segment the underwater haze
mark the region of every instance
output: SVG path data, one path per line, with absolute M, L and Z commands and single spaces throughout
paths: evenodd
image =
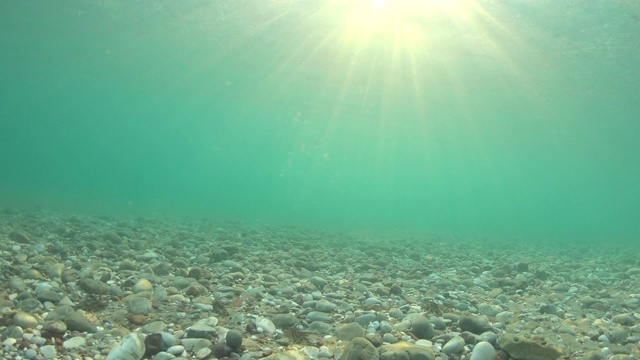
M 39 207 L 76 212 L 117 214 L 123 216 L 156 215 L 210 217 L 378 231 L 411 231 L 472 236 L 571 241 L 635 241 L 640 234 L 640 7 L 637 1 L 611 0 L 474 1 L 202 0 L 123 0 L 13 1 L 0 1 L 0 155 L 0 207 Z

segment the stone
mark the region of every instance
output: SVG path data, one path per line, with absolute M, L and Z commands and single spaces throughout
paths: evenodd
M 162 335 L 159 333 L 154 333 L 145 337 L 144 341 L 145 349 L 145 356 L 153 356 L 162 351 L 166 349 L 162 343 Z
M 442 348 L 442 352 L 448 355 L 456 354 L 461 352 L 464 350 L 465 342 L 464 338 L 460 336 L 454 336 L 453 338 L 446 342 L 444 346 Z
M 19 312 L 14 315 L 13 320 L 14 324 L 23 328 L 28 329 L 35 329 L 38 324 L 38 319 L 32 315 L 27 313 L 21 312 Z
M 243 340 L 243 336 L 241 332 L 237 330 L 229 330 L 226 335 L 225 340 L 227 345 L 231 347 L 233 349 L 239 349 L 242 344 Z
M 77 337 L 73 337 L 64 341 L 63 343 L 63 347 L 68 350 L 73 349 L 81 348 L 85 346 L 86 344 L 86 340 L 84 337 L 78 336 Z
M 107 360 L 138 360 L 142 359 L 145 353 L 145 349 L 144 338 L 142 334 L 133 332 L 124 337 L 119 346 L 110 351 L 107 357 Z
M 96 295 L 103 295 L 108 294 L 110 289 L 108 285 L 102 282 L 89 278 L 84 278 L 79 281 L 79 285 L 83 290 L 89 294 Z
M 470 360 L 496 360 L 496 352 L 494 348 L 490 343 L 485 341 L 481 341 L 475 345 L 472 351 Z
M 411 328 L 412 332 L 417 338 L 422 339 L 430 340 L 435 335 L 435 331 L 430 321 L 426 317 L 419 315 L 412 318 L 411 323 Z
M 119 235 L 114 232 L 107 232 L 103 234 L 103 240 L 105 240 L 111 243 L 112 244 L 120 244 L 124 241 L 123 240 Z
M 151 292 L 153 290 L 153 286 L 149 280 L 143 278 L 143 279 L 138 280 L 134 286 L 132 288 L 133 293 L 147 292 Z
M 370 342 L 364 338 L 358 337 L 352 339 L 345 347 L 340 360 L 378 360 L 379 356 L 378 352 L 374 346 Z
M 136 296 L 129 299 L 127 303 L 128 307 L 130 313 L 134 314 L 138 314 L 147 315 L 152 312 L 152 303 L 148 298 L 140 297 Z
M 336 329 L 335 334 L 338 340 L 349 340 L 360 337 L 364 335 L 364 328 L 357 323 L 349 323 L 340 326 Z
M 554 360 L 563 355 L 563 352 L 557 347 L 542 338 L 525 336 L 518 334 L 503 333 L 498 339 L 498 343 L 499 347 L 508 353 L 510 357 L 522 360 Z
M 285 313 L 287 314 L 274 314 L 271 319 L 274 324 L 275 324 L 277 328 L 282 328 L 280 329 L 293 327 L 298 321 L 298 319 L 294 315 L 290 313 Z
M 426 347 L 412 344 L 405 342 L 400 342 L 400 343 L 384 345 L 380 347 L 379 354 L 379 360 L 434 360 L 435 357 L 431 349 Z
M 484 332 L 488 326 L 489 322 L 487 318 L 479 316 L 469 315 L 471 316 L 465 316 L 459 319 L 458 325 L 462 331 L 468 331 L 478 335 Z
M 207 339 L 195 338 L 183 338 L 185 339 L 181 339 L 181 343 L 185 348 L 188 351 L 196 352 L 203 348 L 210 348 L 212 347 L 212 343 L 211 341 Z
M 55 359 L 56 355 L 56 351 L 55 346 L 51 345 L 45 345 L 40 348 L 40 353 L 44 359 L 49 360 Z

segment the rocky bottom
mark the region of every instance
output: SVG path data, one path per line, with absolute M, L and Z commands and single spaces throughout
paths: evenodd
M 2 345 L 0 356 L 4 359 L 392 359 L 552 360 L 557 359 L 640 359 L 640 252 L 637 245 L 602 243 L 534 243 L 425 235 L 419 236 L 361 235 L 283 226 L 204 220 L 96 217 L 4 209 L 0 214 L 1 309 L 0 330 Z

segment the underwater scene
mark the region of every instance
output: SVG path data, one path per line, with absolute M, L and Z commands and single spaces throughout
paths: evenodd
M 471 360 L 617 360 L 640 358 L 640 1 L 630 0 L 2 0 L 0 10 L 0 359 L 74 359 Z

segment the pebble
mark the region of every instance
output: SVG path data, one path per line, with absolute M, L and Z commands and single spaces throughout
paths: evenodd
M 35 329 L 38 324 L 38 320 L 32 315 L 27 313 L 21 312 L 17 313 L 16 313 L 13 319 L 14 324 L 23 328 L 28 329 Z
M 86 339 L 83 337 L 73 337 L 63 342 L 63 347 L 66 349 L 74 349 L 84 347 L 86 344 Z
M 442 352 L 448 355 L 456 354 L 462 352 L 464 349 L 465 344 L 465 340 L 460 336 L 456 336 L 451 339 L 445 343 L 445 344 L 442 348 Z
M 169 347 L 166 351 L 166 352 L 174 355 L 177 356 L 181 354 L 185 351 L 185 347 L 181 345 L 176 345 Z
M 58 353 L 53 345 L 46 345 L 44 346 L 43 346 L 39 349 L 40 353 L 44 358 L 45 359 L 49 360 L 50 359 L 54 359 Z
M 494 348 L 491 343 L 485 341 L 481 341 L 475 345 L 472 351 L 470 360 L 496 360 L 496 352 Z

